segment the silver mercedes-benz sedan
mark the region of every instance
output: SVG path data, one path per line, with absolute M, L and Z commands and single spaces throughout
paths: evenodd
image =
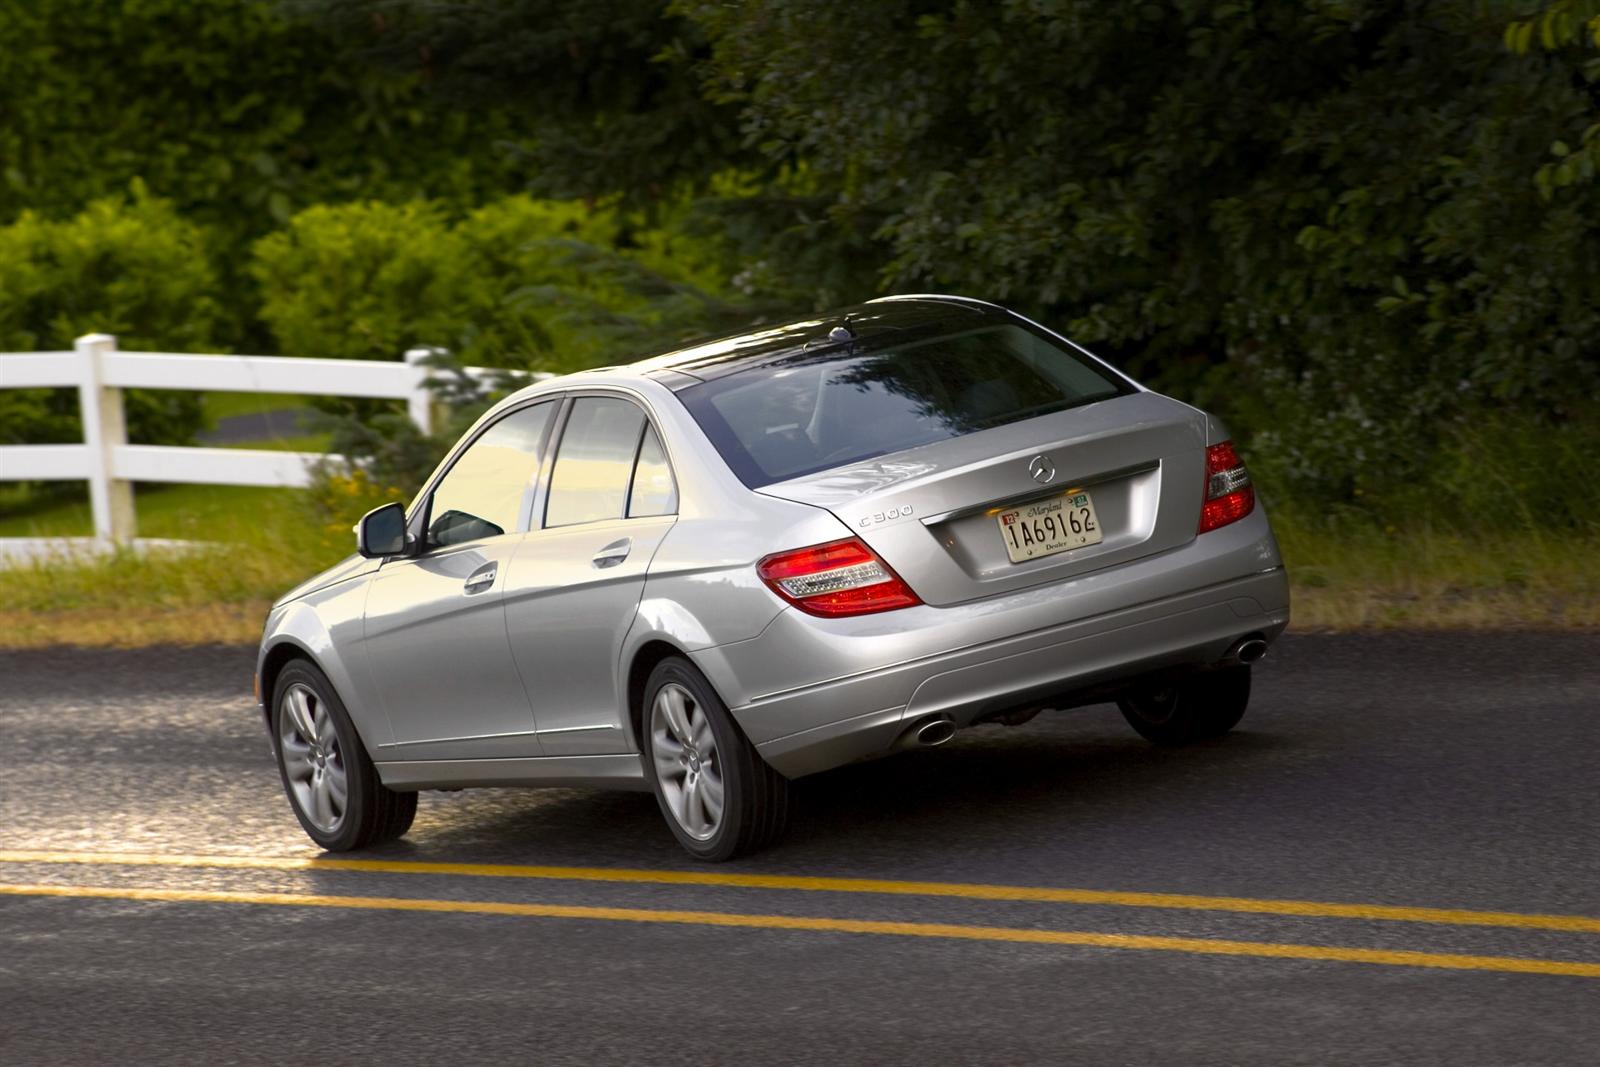
M 1217 418 L 1144 388 L 1067 339 L 994 304 L 947 296 L 894 297 L 616 367 L 545 381 L 500 401 L 461 439 L 410 504 L 379 507 L 357 526 L 358 554 L 289 593 L 270 610 L 256 680 L 287 795 L 303 828 L 323 848 L 348 851 L 399 836 L 412 824 L 418 790 L 475 786 L 597 786 L 651 790 L 680 843 L 699 859 L 722 860 L 772 842 L 785 828 L 790 780 L 899 749 L 941 745 L 977 724 L 1019 724 L 1041 710 L 1115 701 L 1135 731 L 1164 745 L 1220 736 L 1240 721 L 1250 694 L 1250 666 L 1288 623 L 1288 586 L 1278 549 L 1241 460 Z

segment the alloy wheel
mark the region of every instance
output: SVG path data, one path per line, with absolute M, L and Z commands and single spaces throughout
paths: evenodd
M 347 773 L 334 721 L 325 704 L 309 686 L 296 682 L 285 690 L 280 706 L 279 737 L 285 776 L 297 807 L 316 828 L 327 833 L 334 833 L 343 821 L 347 810 L 349 786 Z
M 710 720 L 691 692 L 680 684 L 668 682 L 658 690 L 651 709 L 651 751 L 656 776 L 667 807 L 683 831 L 696 840 L 710 840 L 721 824 L 724 810 L 725 790 L 722 768 Z

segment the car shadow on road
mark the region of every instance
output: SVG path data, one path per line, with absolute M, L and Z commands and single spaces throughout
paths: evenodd
M 1104 834 L 1183 811 L 1236 805 L 1257 764 L 1290 741 L 1266 732 L 1241 731 L 1220 740 L 1174 749 L 1157 748 L 1131 735 L 1111 711 L 1112 719 L 1083 713 L 1042 717 L 1022 727 L 977 727 L 938 749 L 906 752 L 797 781 L 789 833 L 777 847 L 724 869 L 851 869 L 951 854 L 1026 848 L 1034 842 L 1060 850 L 1064 838 L 1080 833 Z M 498 790 L 425 795 L 416 826 L 406 839 L 372 852 L 386 857 L 499 863 L 684 867 L 689 862 L 663 825 L 652 795 L 581 790 Z

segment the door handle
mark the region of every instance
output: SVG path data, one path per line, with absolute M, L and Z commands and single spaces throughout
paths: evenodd
M 596 553 L 592 560 L 593 566 L 601 569 L 617 565 L 624 561 L 631 551 L 631 538 L 622 538 L 603 547 Z
M 481 591 L 492 586 L 497 576 L 497 565 L 491 564 L 469 576 L 465 581 L 463 587 L 465 592 L 469 594 Z

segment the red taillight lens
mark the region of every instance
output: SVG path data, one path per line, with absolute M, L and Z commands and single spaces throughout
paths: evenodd
M 1206 492 L 1197 533 L 1212 531 L 1246 517 L 1254 508 L 1255 494 L 1245 465 L 1237 454 L 1231 441 L 1225 441 L 1208 447 L 1206 451 Z
M 857 537 L 775 554 L 763 558 L 757 565 L 758 575 L 783 599 L 810 614 L 826 617 L 851 616 L 886 611 L 921 604 L 919 597 Z

